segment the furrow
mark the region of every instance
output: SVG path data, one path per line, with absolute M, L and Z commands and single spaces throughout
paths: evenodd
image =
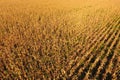
M 102 35 L 102 33 L 104 33 L 107 30 L 107 27 L 105 28 L 104 27 L 101 27 L 95 30 L 89 37 L 87 37 L 87 40 L 90 43 L 91 43 L 90 46 L 88 48 L 92 46 L 93 43 L 98 40 L 99 37 Z M 71 66 L 69 66 L 69 68 L 68 67 L 66 68 L 68 70 L 70 68 L 74 67 L 72 65 L 75 65 L 73 63 L 76 62 L 76 61 L 78 57 L 77 56 L 80 56 L 80 54 L 77 54 L 80 53 L 80 51 L 82 51 L 83 50 L 83 48 L 80 48 L 80 46 L 75 47 L 75 50 L 73 50 L 73 52 L 69 52 L 73 54 L 70 54 L 69 58 L 70 60 L 74 60 L 72 63 L 70 61 L 66 63 L 71 64 Z M 79 50 L 77 50 L 77 53 L 76 50 L 77 48 L 80 48 Z M 110 25 L 108 23 L 106 25 Z M 87 46 L 88 44 L 84 45 Z M 96 37 L 96 35 L 99 35 Z M 91 41 L 93 41 L 91 42 Z M 92 36 L 92 37 L 91 36 Z
M 106 69 L 108 66 L 112 57 L 113 57 L 113 51 L 111 49 L 117 46 L 115 45 L 116 46 L 112 45 L 116 42 L 114 38 L 116 37 L 114 37 L 116 34 L 120 34 L 117 32 L 120 30 L 117 30 L 113 37 L 112 37 L 110 43 L 106 46 L 109 48 L 107 54 L 106 52 L 105 57 L 101 62 L 101 64 L 99 68 L 98 69 L 97 73 L 95 77 L 96 79 L 100 79 L 101 80 L 103 77 L 103 73 L 107 72 L 106 71 Z
M 77 59 L 78 58 L 76 57 L 81 55 L 80 54 L 78 55 L 78 53 L 81 53 L 79 52 L 83 49 L 79 49 L 78 51 L 77 49 L 77 52 L 74 52 L 70 59 L 70 60 L 74 60 L 75 63 Z M 100 34 L 102 35 L 103 32 L 107 30 L 107 28 L 103 29 L 102 27 L 103 30 L 100 29 L 99 31 L 102 31 L 100 33 L 97 38 L 94 40 L 92 41 L 96 41 L 98 38 L 99 36 L 100 38 Z M 75 64 L 71 63 L 73 64 L 70 66 L 72 68 L 74 66 L 71 66 Z M 91 44 L 93 44 L 92 42 Z M 80 48 L 79 46 L 78 48 Z M 70 64 L 69 62 L 68 64 Z M 97 34 L 96 33 L 96 35 L 97 35 Z M 91 36 L 92 36 L 92 35 L 91 34 Z M 67 69 L 68 69 L 68 68 L 67 67 Z
M 99 65 L 101 64 L 101 59 L 103 59 L 107 51 L 108 51 L 107 47 L 103 48 L 104 45 L 101 45 L 101 48 L 100 49 L 101 51 L 99 52 L 100 53 L 100 56 L 97 56 L 97 60 L 94 63 L 89 72 L 87 73 L 87 78 L 89 73 L 89 78 L 93 78 L 95 75 Z M 108 44 L 108 42 L 107 43 Z M 103 50 L 105 50 L 103 51 Z M 101 52 L 101 53 L 100 53 Z M 90 74 L 91 73 L 91 74 Z
M 79 70 L 79 68 L 83 66 L 83 64 L 80 65 L 80 62 L 82 62 L 85 60 L 82 56 L 81 60 L 83 60 L 83 61 L 80 61 L 78 62 L 76 61 L 76 64 L 73 65 L 72 69 L 70 70 L 70 75 L 69 76 L 72 76 L 72 73 L 75 74 L 76 72 L 78 72 L 77 70 Z M 85 54 L 86 57 L 89 55 L 89 53 Z M 108 32 L 111 28 L 109 28 L 108 30 L 105 31 Z M 71 72 L 75 70 L 75 72 Z M 97 46 L 97 43 L 96 43 L 96 46 Z M 94 46 L 93 46 L 94 49 Z M 102 37 L 103 37 L 104 35 Z M 77 65 L 75 66 L 75 65 Z M 106 33 L 107 34 L 107 33 Z M 91 51 L 90 51 L 91 52 Z M 77 59 L 76 59 L 77 60 Z
M 90 66 L 91 68 L 92 62 L 93 64 L 96 59 L 98 54 L 98 56 L 101 55 L 97 53 L 100 51 L 97 52 L 91 56 L 91 57 L 88 62 L 87 61 L 85 66 L 87 67 L 83 68 L 83 72 L 82 70 L 81 75 L 77 78 L 79 79 L 83 79 L 86 75 L 88 73 Z M 109 43 L 108 44 L 112 41 L 113 40 L 109 40 L 112 38 L 109 39 L 108 40 Z M 115 33 L 113 29 L 114 35 Z M 112 35 L 110 36 L 112 37 Z M 110 35 L 110 34 L 109 33 L 109 35 Z M 108 38 L 109 38 L 109 37 L 108 36 Z M 99 48 L 98 47 L 98 49 L 99 49 Z M 84 74 L 84 75 L 83 76 L 83 74 Z
M 78 65 L 81 64 L 79 63 L 82 62 L 86 61 L 85 60 L 85 58 L 86 57 L 90 54 L 89 53 L 93 52 L 92 51 L 92 49 L 94 49 L 98 44 L 100 40 L 104 37 L 105 37 L 105 33 L 106 35 L 111 29 L 111 27 L 109 27 L 108 29 L 107 27 L 107 31 L 106 29 L 104 35 L 103 35 L 98 39 L 98 43 L 97 41 L 94 46 L 92 48 L 87 54 L 85 54 L 85 57 L 84 57 L 82 57 L 80 62 L 79 61 L 77 64 L 78 66 L 75 67 L 70 70 L 72 71 L 73 70 L 74 71 L 74 69 L 76 69 L 75 72 L 73 72 L 75 73 L 71 72 L 72 73 L 74 74 L 79 71 L 76 70 L 80 70 L 78 69 L 84 65 L 82 64 L 83 65 Z M 71 76 L 72 76 L 72 75 L 71 74 Z
M 114 44 L 112 49 L 111 54 L 113 51 L 113 56 L 108 66 L 108 68 L 107 68 L 105 73 L 103 79 L 110 80 L 113 78 L 111 71 L 112 72 L 113 65 L 114 67 L 113 62 L 116 56 L 117 55 L 115 51 L 117 49 L 114 49 L 117 44 L 118 47 L 119 40 L 120 30 L 117 36 L 116 34 L 115 42 L 116 40 L 116 42 L 112 44 Z
M 86 53 L 86 51 L 88 51 L 93 46 L 94 43 L 97 42 L 98 39 L 100 36 L 102 36 L 103 33 L 104 33 L 104 31 L 106 31 L 107 27 L 106 28 L 102 27 L 103 30 L 101 30 L 101 31 L 99 30 L 100 32 L 98 34 L 94 34 L 95 35 L 94 37 L 92 37 L 89 40 L 87 40 L 88 41 L 88 43 L 91 43 L 91 44 L 86 44 L 85 47 L 81 48 L 81 49 L 77 50 L 77 52 L 74 53 L 74 56 L 72 55 L 72 57 L 71 60 L 75 60 L 72 62 L 73 64 L 71 65 L 71 69 L 76 64 L 76 61 L 78 59 L 78 56 L 83 56 L 84 54 L 80 54 L 80 53 Z M 110 23 L 108 23 L 105 25 L 110 26 Z M 97 37 L 95 37 L 96 35 L 99 35 Z M 113 22 L 116 21 L 114 20 Z M 85 48 L 87 46 L 87 48 Z M 91 41 L 93 41 L 91 42 Z M 78 55 L 76 56 L 76 55 Z M 104 29 L 103 28 L 104 28 Z M 95 38 L 94 37 L 95 37 Z M 102 39 L 101 39 L 102 40 Z M 68 63 L 69 64 L 69 63 Z M 68 69 L 68 68 L 67 69 Z
M 90 35 L 86 37 L 86 41 L 90 41 L 90 42 L 97 36 L 94 36 L 100 34 L 101 31 L 102 33 L 103 28 L 104 30 L 104 26 L 108 25 L 109 26 L 111 25 L 109 24 L 115 21 L 111 21 L 111 19 L 108 20 L 109 23 L 106 24 L 106 23 L 99 26 L 100 27 L 95 28 L 95 30 L 91 33 L 90 34 Z M 79 47 L 79 42 L 77 43 L 72 47 L 75 47 L 75 50 L 71 51 L 71 53 L 75 52 L 77 47 Z M 82 33 L 86 32 L 87 30 L 88 29 L 84 29 L 79 35 L 79 36 L 83 34 Z M 77 50 L 78 52 L 80 51 L 78 50 Z M 103 27 L 101 27 L 102 25 Z M 91 39 L 92 39 L 92 40 L 91 41 Z M 86 43 L 86 45 L 87 45 L 87 44 Z
M 81 66 L 82 67 L 85 65 L 81 64 L 83 65 L 79 65 L 79 67 L 77 67 L 74 73 L 71 77 L 76 73 L 78 73 Z M 90 61 L 91 61 L 89 58 L 90 54 L 88 54 L 88 58 L 85 59 L 85 61 L 82 61 L 87 63 L 86 60 Z M 89 69 L 90 65 L 89 64 L 86 68 L 88 67 Z M 86 70 L 85 68 L 83 71 Z M 83 60 L 82 58 L 81 60 Z M 109 32 L 109 31 L 108 30 L 108 32 Z M 107 33 L 106 32 L 106 34 L 107 34 Z M 87 57 L 87 56 L 86 55 L 86 57 Z M 92 57 L 91 56 L 91 58 L 92 58 Z

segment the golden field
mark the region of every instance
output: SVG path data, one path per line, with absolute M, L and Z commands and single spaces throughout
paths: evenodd
M 120 4 L 119 6 L 120 0 L 0 0 L 0 80 L 119 80 L 120 78 Z

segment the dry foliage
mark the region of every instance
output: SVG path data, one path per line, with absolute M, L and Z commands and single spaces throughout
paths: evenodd
M 118 80 L 120 79 L 120 21 L 120 11 L 119 0 L 0 0 L 0 79 L 7 80 L 20 80 L 25 79 L 30 80 L 39 79 L 44 80 L 48 80 L 56 79 L 54 80 L 63 79 L 70 79 L 75 80 L 77 79 L 81 80 L 96 79 L 100 80 L 104 79 L 109 80 L 113 79 Z

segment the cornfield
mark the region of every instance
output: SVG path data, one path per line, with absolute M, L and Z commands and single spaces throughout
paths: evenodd
M 120 80 L 120 4 L 119 6 L 120 0 L 0 0 L 0 80 Z

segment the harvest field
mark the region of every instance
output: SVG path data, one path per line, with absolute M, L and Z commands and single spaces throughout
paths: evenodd
M 120 4 L 120 0 L 0 0 L 0 80 L 120 80 Z

